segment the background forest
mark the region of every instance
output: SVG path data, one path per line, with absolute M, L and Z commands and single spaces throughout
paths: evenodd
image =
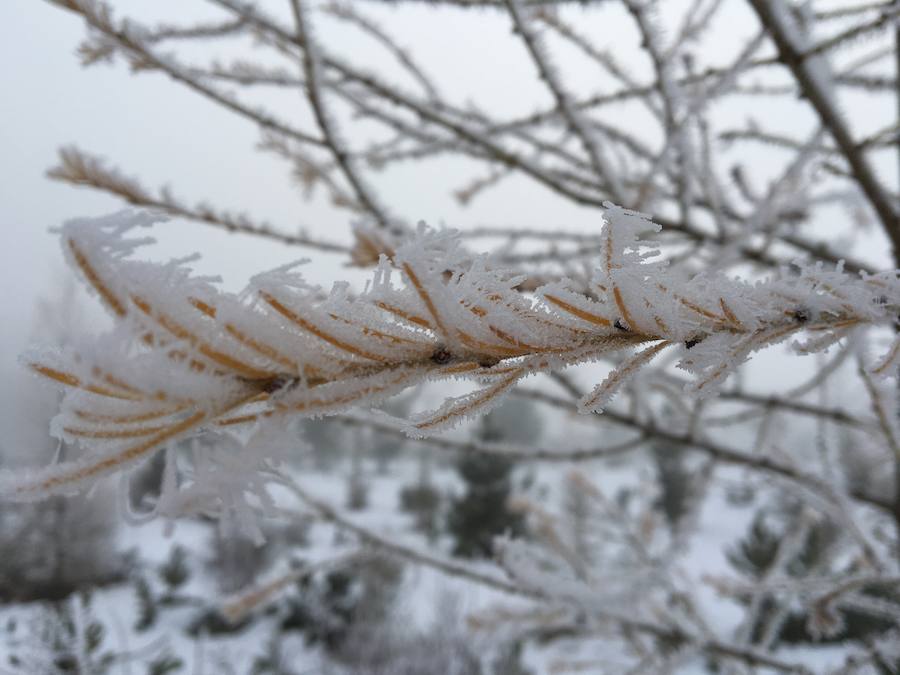
M 5 60 L 0 201 L 12 234 L 4 248 L 3 433 L 0 454 L 0 673 L 478 674 L 605 673 L 893 673 L 900 670 L 900 439 L 897 404 L 900 220 L 897 79 L 900 4 L 891 1 L 413 0 L 199 0 L 175 4 L 117 0 L 10 1 L 0 9 Z

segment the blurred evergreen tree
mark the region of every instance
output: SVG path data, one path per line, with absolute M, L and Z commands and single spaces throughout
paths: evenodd
M 306 419 L 300 421 L 299 426 L 303 437 L 310 447 L 314 468 L 323 472 L 332 470 L 339 459 L 343 457 L 348 446 L 347 429 L 340 421 L 329 417 Z
M 655 464 L 659 493 L 654 505 L 664 516 L 668 525 L 672 530 L 676 529 L 683 517 L 689 512 L 695 487 L 692 473 L 685 460 L 686 451 L 682 447 L 654 445 L 651 448 L 651 455 Z
M 434 543 L 441 531 L 442 519 L 445 503 L 445 495 L 434 482 L 432 476 L 434 461 L 434 454 L 430 448 L 419 446 L 414 448 L 418 456 L 418 469 L 416 481 L 403 487 L 400 493 L 400 508 L 414 517 L 415 529 L 425 535 L 430 543 Z
M 354 441 L 350 454 L 350 470 L 346 477 L 346 494 L 345 503 L 347 509 L 355 511 L 368 509 L 369 499 L 369 482 L 363 462 L 364 456 L 368 451 L 367 441 L 364 431 L 360 429 L 355 429 L 353 437 Z
M 457 463 L 457 470 L 466 484 L 464 493 L 452 501 L 447 520 L 448 531 L 455 539 L 454 554 L 466 557 L 489 557 L 492 553 L 493 538 L 503 534 L 520 535 L 524 532 L 524 516 L 509 509 L 508 502 L 513 486 L 514 461 L 496 454 L 470 452 L 463 455 Z M 521 399 L 511 399 L 481 419 L 476 427 L 475 436 L 480 443 L 498 443 L 533 444 L 540 437 L 542 430 L 539 416 L 532 403 Z

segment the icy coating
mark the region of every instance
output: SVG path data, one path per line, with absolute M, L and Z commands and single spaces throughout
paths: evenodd
M 203 501 L 224 500 L 228 511 L 238 514 L 247 493 L 264 493 L 257 474 L 293 442 L 279 433 L 290 420 L 370 407 L 424 380 L 468 379 L 478 385 L 471 393 L 446 399 L 438 408 L 404 421 L 378 417 L 415 437 L 436 433 L 492 408 L 524 377 L 596 359 L 613 351 L 639 347 L 579 402 L 581 413 L 600 412 L 622 384 L 664 350 L 678 351 L 678 366 L 692 374 L 691 393 L 708 397 L 751 353 L 804 332 L 810 337 L 796 348 L 805 353 L 823 350 L 856 328 L 895 321 L 900 305 L 900 287 L 896 272 L 857 276 L 819 265 L 788 267 L 764 282 L 750 284 L 715 273 L 686 278 L 663 262 L 641 235 L 661 229 L 644 215 L 607 204 L 593 279 L 586 290 L 561 279 L 527 294 L 518 289 L 524 278 L 463 247 L 455 232 L 421 226 L 381 258 L 366 291 L 355 295 L 346 283 L 336 283 L 329 293 L 307 283 L 294 264 L 257 275 L 240 294 L 221 292 L 216 279 L 191 275 L 192 256 L 160 264 L 136 259 L 138 249 L 153 240 L 134 233 L 162 218 L 145 212 L 125 211 L 101 219 L 69 221 L 59 230 L 65 257 L 117 321 L 114 329 L 100 339 L 65 352 L 34 352 L 23 357 L 25 365 L 66 390 L 52 429 L 55 436 L 86 448 L 81 458 L 31 471 L 0 474 L 0 490 L 7 499 L 28 500 L 81 489 L 102 476 L 132 467 L 184 437 L 202 445 L 193 481 L 179 487 L 171 480 L 156 510 L 171 515 L 202 508 Z M 900 353 L 896 343 L 872 372 L 887 374 Z M 359 226 L 357 239 L 366 240 L 366 226 Z M 176 452 L 166 453 L 173 472 Z M 379 238 L 374 224 L 368 240 Z

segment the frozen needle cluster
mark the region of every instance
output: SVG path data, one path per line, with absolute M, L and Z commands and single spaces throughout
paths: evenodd
M 427 436 L 490 409 L 525 376 L 599 359 L 610 352 L 638 348 L 578 403 L 581 412 L 599 412 L 625 380 L 665 349 L 679 351 L 679 366 L 694 375 L 690 390 L 707 396 L 755 351 L 803 333 L 808 338 L 796 347 L 805 352 L 821 351 L 851 331 L 878 323 L 892 323 L 900 310 L 900 283 L 895 272 L 859 276 L 818 265 L 785 269 L 765 282 L 750 284 L 711 273 L 683 279 L 677 268 L 660 261 L 640 235 L 660 229 L 646 217 L 609 204 L 605 213 L 594 275 L 587 293 L 560 279 L 527 294 L 517 288 L 524 278 L 463 247 L 456 234 L 423 226 L 380 262 L 366 291 L 355 296 L 346 283 L 336 283 L 329 293 L 306 283 L 294 264 L 257 275 L 239 295 L 221 291 L 213 279 L 191 275 L 188 258 L 161 264 L 136 259 L 135 251 L 152 240 L 131 234 L 158 218 L 143 212 L 125 212 L 97 220 L 72 220 L 60 229 L 66 258 L 115 318 L 114 330 L 81 350 L 27 356 L 29 368 L 67 389 L 52 430 L 63 440 L 85 446 L 82 457 L 33 471 L 3 475 L 4 495 L 25 500 L 74 491 L 105 475 L 133 467 L 175 441 L 209 430 L 242 432 L 286 420 L 327 415 L 376 404 L 423 381 L 466 379 L 478 384 L 472 391 L 401 423 L 409 436 Z M 217 477 L 231 469 L 250 474 L 260 464 L 251 460 L 217 464 Z M 271 453 L 266 443 L 247 443 L 246 452 Z M 887 372 L 898 350 L 893 349 L 876 371 Z

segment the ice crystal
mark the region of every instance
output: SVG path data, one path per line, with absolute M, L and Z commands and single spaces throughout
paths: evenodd
M 192 274 L 189 257 L 159 264 L 136 259 L 136 252 L 152 239 L 131 234 L 158 219 L 143 212 L 124 212 L 94 221 L 70 221 L 59 230 L 67 259 L 112 315 L 116 325 L 106 336 L 65 351 L 31 352 L 23 358 L 27 366 L 67 390 L 52 428 L 55 436 L 85 447 L 80 458 L 29 472 L 2 474 L 3 494 L 12 499 L 32 499 L 77 489 L 104 475 L 132 467 L 181 439 L 302 417 L 313 417 L 373 406 L 412 385 L 432 380 L 469 379 L 479 387 L 402 423 L 409 436 L 427 436 L 490 409 L 524 377 L 599 358 L 611 352 L 647 345 L 613 371 L 579 404 L 582 412 L 601 411 L 624 381 L 664 350 L 678 350 L 678 366 L 694 375 L 692 391 L 707 396 L 755 351 L 806 332 L 802 352 L 819 351 L 861 326 L 892 322 L 900 305 L 900 285 L 894 272 L 858 277 L 819 265 L 783 269 L 767 281 L 751 284 L 712 273 L 687 278 L 658 259 L 658 253 L 641 237 L 660 230 L 647 216 L 608 204 L 599 243 L 597 268 L 587 293 L 564 280 L 547 284 L 531 295 L 517 289 L 523 278 L 462 246 L 456 233 L 424 226 L 381 258 L 370 285 L 358 295 L 341 281 L 328 292 L 307 283 L 294 264 L 255 276 L 242 293 L 223 292 L 215 279 Z M 246 449 L 286 442 L 254 436 L 239 453 L 224 442 L 195 453 L 194 478 L 178 497 L 166 493 L 159 507 L 169 513 L 213 506 L 245 519 L 244 494 L 260 491 L 246 481 L 269 451 Z M 879 374 L 897 357 L 895 346 L 873 370 Z

